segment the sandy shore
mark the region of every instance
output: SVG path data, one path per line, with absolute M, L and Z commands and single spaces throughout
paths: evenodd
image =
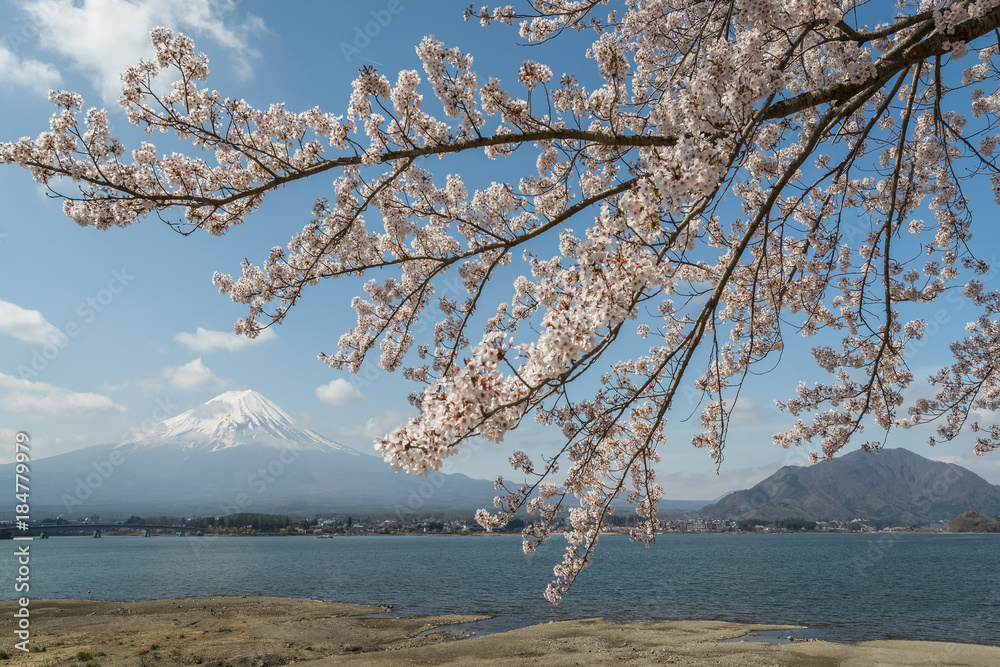
M 595 619 L 548 623 L 504 633 L 473 638 L 459 638 L 438 628 L 481 618 L 473 616 L 448 616 L 405 618 L 365 618 L 388 611 L 385 607 L 259 597 L 220 597 L 143 602 L 104 602 L 81 600 L 33 600 L 30 606 L 32 654 L 13 649 L 13 601 L 0 603 L 0 649 L 10 655 L 0 665 L 76 665 L 80 667 L 203 665 L 214 667 L 271 667 L 289 664 L 319 666 L 336 665 L 647 665 L 798 666 L 961 665 L 1000 666 L 1000 648 L 935 642 L 883 641 L 846 645 L 814 641 L 777 645 L 757 643 L 718 643 L 720 639 L 735 637 L 757 630 L 784 629 L 795 635 L 789 626 L 742 625 L 709 621 L 616 623 Z

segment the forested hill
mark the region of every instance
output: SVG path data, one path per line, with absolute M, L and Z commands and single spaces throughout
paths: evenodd
M 956 517 L 949 522 L 948 527 L 948 532 L 995 533 L 1000 533 L 1000 517 L 983 514 L 978 512 L 970 511 Z

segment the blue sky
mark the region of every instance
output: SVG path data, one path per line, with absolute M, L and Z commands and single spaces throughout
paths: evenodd
M 245 312 L 211 285 L 212 272 L 237 273 L 244 257 L 258 264 L 272 245 L 283 245 L 308 219 L 313 198 L 327 193 L 330 180 L 297 184 L 273 195 L 247 223 L 218 239 L 203 233 L 184 238 L 156 220 L 108 233 L 77 227 L 26 173 L 11 167 L 0 169 L 0 442 L 0 463 L 13 460 L 13 433 L 24 429 L 33 435 L 35 459 L 118 439 L 150 422 L 180 413 L 228 389 L 256 389 L 308 427 L 363 451 L 371 451 L 371 441 L 412 414 L 405 397 L 413 387 L 371 364 L 358 378 L 332 370 L 315 358 L 320 351 L 333 352 L 340 333 L 355 323 L 349 304 L 356 285 L 326 283 L 313 289 L 282 326 L 255 342 L 233 337 L 230 326 Z M 260 107 L 279 101 L 295 112 L 316 106 L 343 114 L 358 67 L 372 64 L 394 81 L 397 70 L 421 68 L 413 48 L 428 33 L 474 54 L 481 81 L 491 74 L 513 82 L 518 64 L 526 57 L 550 64 L 556 76 L 568 71 L 588 80 L 590 62 L 582 59 L 583 37 L 543 47 L 516 47 L 513 32 L 462 21 L 463 2 L 418 3 L 413 0 L 294 3 L 126 0 L 7 0 L 0 9 L 0 139 L 11 140 L 47 129 L 49 87 L 81 92 L 88 106 L 110 106 L 114 128 L 128 136 L 130 130 L 116 107 L 118 71 L 150 51 L 146 34 L 160 24 L 189 34 L 212 61 L 211 87 Z M 662 481 L 668 498 L 712 498 L 759 481 L 784 463 L 805 464 L 805 452 L 771 445 L 770 434 L 787 423 L 773 406 L 774 399 L 791 397 L 797 382 L 821 379 L 805 355 L 812 340 L 788 347 L 776 372 L 754 379 L 744 392 L 720 475 L 707 453 L 688 444 L 696 420 L 677 422 L 695 409 L 695 400 L 677 407 L 671 441 L 663 451 Z M 510 470 L 505 459 L 515 447 L 538 453 L 558 442 L 558 436 L 530 424 L 501 445 L 483 444 L 450 468 L 485 479 Z M 928 374 L 973 310 L 963 303 L 943 302 L 928 317 L 939 330 L 910 359 L 919 377 Z M 924 455 L 965 464 L 994 483 L 1000 483 L 1000 462 L 972 456 L 970 438 L 929 450 L 924 432 L 890 436 L 889 446 L 906 446 Z M 462 156 L 439 167 L 439 176 L 461 170 L 469 186 L 515 175 L 514 164 L 476 174 L 478 162 Z

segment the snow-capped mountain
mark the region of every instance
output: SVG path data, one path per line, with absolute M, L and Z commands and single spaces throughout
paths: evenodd
M 470 511 L 490 504 L 495 494 L 493 483 L 459 474 L 434 473 L 427 477 L 396 473 L 382 459 L 339 444 L 300 426 L 283 410 L 256 391 L 231 391 L 157 424 L 143 434 L 117 443 L 101 444 L 32 462 L 32 511 L 80 518 L 91 514 L 219 516 L 240 512 L 277 512 L 302 515 L 343 511 L 409 514 L 430 511 Z M 13 464 L 0 465 L 0 474 L 13 478 Z
M 226 392 L 193 409 L 158 423 L 151 431 L 125 440 L 117 447 L 154 447 L 166 445 L 178 446 L 187 451 L 195 450 L 216 451 L 252 443 L 293 450 L 335 451 L 358 455 L 358 451 L 327 439 L 310 430 L 300 428 L 288 414 L 264 396 L 252 390 Z

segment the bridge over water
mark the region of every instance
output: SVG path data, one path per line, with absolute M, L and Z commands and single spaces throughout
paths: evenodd
M 11 527 L 7 528 L 13 536 L 31 536 L 38 537 L 43 533 L 47 536 L 62 534 L 69 532 L 88 532 L 98 536 L 104 532 L 123 529 L 144 531 L 147 535 L 156 530 L 165 530 L 175 532 L 183 536 L 189 533 L 198 533 L 200 529 L 181 526 L 138 524 L 130 524 L 90 523 L 88 524 L 65 524 L 35 525 L 29 526 L 28 530 L 24 531 Z

